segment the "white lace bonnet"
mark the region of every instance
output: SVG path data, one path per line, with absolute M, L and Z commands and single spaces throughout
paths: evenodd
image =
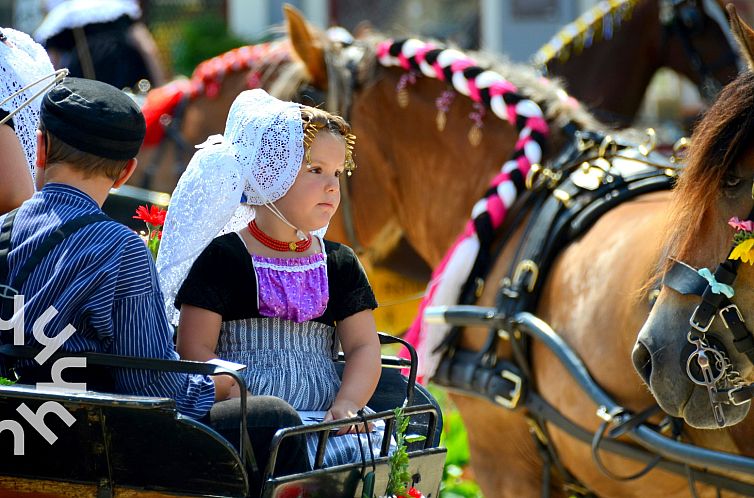
M 260 89 L 243 91 L 232 104 L 226 123 L 224 135 L 215 135 L 199 146 L 174 190 L 165 223 L 157 263 L 157 267 L 167 313 L 173 324 L 177 323 L 178 313 L 174 306 L 174 299 L 196 258 L 216 235 L 240 229 L 254 218 L 254 206 L 272 203 L 283 197 L 293 184 L 301 167 L 304 156 L 304 130 L 299 104 L 280 101 Z
M 41 101 L 41 95 L 36 95 L 43 86 L 35 87 L 34 82 L 53 75 L 53 67 L 45 50 L 25 33 L 5 27 L 0 30 L 10 44 L 0 43 L 0 102 L 4 102 L 0 107 L 5 111 L 12 114 L 16 134 L 24 150 L 28 166 L 33 177 L 36 158 L 36 131 L 38 127 Z
M 50 38 L 66 30 L 81 27 L 95 23 L 101 23 L 113 21 L 124 15 L 128 15 L 131 19 L 138 20 L 141 16 L 141 10 L 136 0 L 69 0 L 62 2 L 52 2 L 48 3 L 49 12 L 41 24 L 34 33 L 34 38 L 41 43 L 45 43 Z

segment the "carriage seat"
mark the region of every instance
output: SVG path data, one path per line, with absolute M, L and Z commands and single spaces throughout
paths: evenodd
M 97 491 L 93 495 L 108 494 L 129 489 L 150 490 L 192 495 L 217 494 L 231 496 L 245 496 L 248 491 L 248 481 L 237 452 L 225 439 L 208 426 L 178 414 L 172 399 L 65 390 L 39 389 L 33 385 L 0 386 L 0 454 L 5 455 L 0 476 L 15 478 L 19 484 L 27 479 L 44 491 L 55 481 L 74 482 Z M 56 413 L 48 413 L 43 419 L 52 440 L 51 444 L 17 409 L 25 405 L 32 413 L 51 408 L 57 402 L 71 417 L 66 422 Z

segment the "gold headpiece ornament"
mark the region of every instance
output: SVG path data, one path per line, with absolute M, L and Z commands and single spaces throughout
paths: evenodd
M 323 124 L 310 121 L 305 122 L 304 131 L 305 158 L 308 165 L 311 163 L 311 146 L 318 132 L 325 127 Z M 342 135 L 345 141 L 345 161 L 344 168 L 349 177 L 356 168 L 356 165 L 353 158 L 353 153 L 356 137 L 353 133 L 347 133 Z

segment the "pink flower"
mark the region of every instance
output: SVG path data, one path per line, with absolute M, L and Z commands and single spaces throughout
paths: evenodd
M 732 227 L 738 230 L 749 232 L 754 231 L 754 222 L 750 220 L 741 220 L 737 217 L 733 217 L 729 220 L 728 224 Z

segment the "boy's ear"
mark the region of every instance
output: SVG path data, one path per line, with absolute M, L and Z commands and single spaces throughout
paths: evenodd
M 44 131 L 37 129 L 36 133 L 37 149 L 35 167 L 42 169 L 45 167 L 47 160 L 47 144 L 45 138 Z
M 126 164 L 126 165 L 121 172 L 118 178 L 113 185 L 113 188 L 117 188 L 123 185 L 131 176 L 134 172 L 136 168 L 137 164 L 137 159 L 132 157 Z

